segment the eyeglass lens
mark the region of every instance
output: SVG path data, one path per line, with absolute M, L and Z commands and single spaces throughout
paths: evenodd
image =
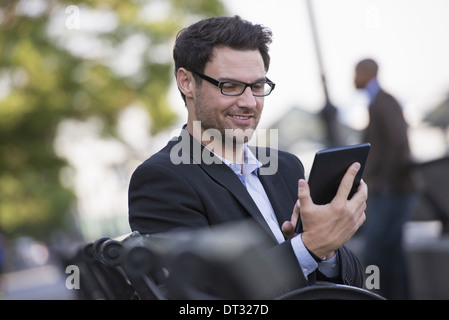
M 253 95 L 258 96 L 264 96 L 270 94 L 272 90 L 272 86 L 266 82 L 260 82 L 249 85 L 244 83 L 238 82 L 227 81 L 221 83 L 221 90 L 223 94 L 228 95 L 238 95 L 242 94 L 245 90 L 247 86 L 250 86 L 252 91 Z

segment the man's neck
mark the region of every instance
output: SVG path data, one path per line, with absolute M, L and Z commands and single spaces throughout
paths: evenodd
M 202 144 L 212 151 L 217 155 L 229 161 L 234 163 L 243 164 L 244 158 L 244 144 L 235 142 L 232 137 L 225 137 L 222 139 L 216 139 L 213 137 L 210 139 L 203 137 Z M 207 136 L 207 134 L 204 135 Z
M 244 143 L 239 141 L 235 141 L 235 138 L 229 136 L 229 137 L 222 133 L 217 130 L 206 130 L 201 127 L 199 122 L 195 121 L 192 126 L 187 125 L 187 130 L 196 140 L 201 142 L 205 146 L 212 151 L 217 155 L 223 158 L 232 162 L 242 164 L 244 159 Z

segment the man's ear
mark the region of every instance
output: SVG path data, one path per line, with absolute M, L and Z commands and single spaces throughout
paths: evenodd
M 177 79 L 177 85 L 179 89 L 186 97 L 187 98 L 192 98 L 195 87 L 195 81 L 191 72 L 182 67 L 178 69 L 177 74 L 176 81 Z

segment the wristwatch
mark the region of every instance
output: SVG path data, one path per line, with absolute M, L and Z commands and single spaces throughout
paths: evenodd
M 306 249 L 313 259 L 318 263 L 319 263 L 325 260 L 326 258 L 327 257 L 323 257 L 322 259 L 320 258 L 316 255 L 304 245 Z

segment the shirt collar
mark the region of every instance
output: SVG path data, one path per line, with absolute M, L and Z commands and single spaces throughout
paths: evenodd
M 242 171 L 242 166 L 238 163 L 230 161 L 214 153 L 214 155 L 218 157 L 221 161 L 234 171 L 236 174 L 241 175 L 243 172 L 243 175 L 247 175 L 252 173 L 253 172 L 257 173 L 257 169 L 259 169 L 262 165 L 262 164 L 254 155 L 250 149 L 247 145 L 248 144 L 244 144 L 244 148 L 243 150 L 244 154 L 243 169 Z
M 365 89 L 368 94 L 370 101 L 372 102 L 380 89 L 379 83 L 378 82 L 377 77 L 375 77 L 369 81 L 365 87 Z

